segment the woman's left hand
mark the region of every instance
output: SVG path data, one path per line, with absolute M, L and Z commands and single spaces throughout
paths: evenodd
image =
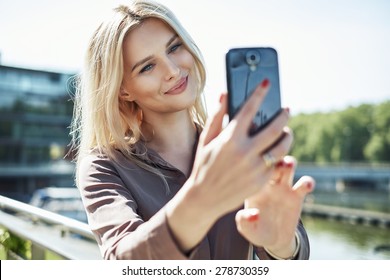
M 300 216 L 305 196 L 314 189 L 314 179 L 308 176 L 303 177 L 292 187 L 294 177 L 296 162 L 294 158 L 290 156 L 286 156 L 275 165 L 272 178 L 268 184 L 259 190 L 259 192 L 245 201 L 245 208 L 237 213 L 236 218 L 236 223 L 238 231 L 251 243 L 255 246 L 263 247 L 277 256 L 281 258 L 288 258 L 292 256 L 296 248 L 295 233 Z

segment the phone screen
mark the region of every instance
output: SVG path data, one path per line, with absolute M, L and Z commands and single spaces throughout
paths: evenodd
M 228 108 L 230 121 L 232 119 L 255 89 L 264 79 L 270 80 L 270 89 L 258 111 L 253 121 L 253 124 L 249 132 L 252 135 L 268 124 L 281 110 L 281 103 L 279 79 L 278 59 L 276 50 L 272 48 L 239 48 L 231 49 L 226 55 L 226 67 L 228 95 Z

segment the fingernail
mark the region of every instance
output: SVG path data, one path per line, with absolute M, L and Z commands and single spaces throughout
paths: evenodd
M 262 82 L 261 87 L 266 88 L 269 84 L 270 83 L 268 79 L 264 79 Z
M 250 214 L 248 218 L 248 221 L 251 222 L 257 221 L 259 218 L 259 214 L 257 213 L 255 214 Z
M 306 187 L 309 191 L 310 190 L 313 188 L 313 183 L 309 181 L 309 182 L 306 183 Z
M 283 167 L 285 164 L 286 163 L 282 160 L 281 160 L 277 162 L 275 166 L 276 167 Z
M 286 162 L 286 166 L 290 168 L 294 166 L 294 162 L 290 161 L 288 162 Z

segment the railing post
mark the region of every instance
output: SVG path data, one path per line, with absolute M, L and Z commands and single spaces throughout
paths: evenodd
M 36 243 L 32 243 L 31 246 L 31 259 L 34 260 L 45 260 L 45 249 L 37 244 Z

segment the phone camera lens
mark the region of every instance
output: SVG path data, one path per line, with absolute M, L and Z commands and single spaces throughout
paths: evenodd
M 254 66 L 258 64 L 259 64 L 260 60 L 260 55 L 257 51 L 251 50 L 246 53 L 246 60 L 249 65 Z

